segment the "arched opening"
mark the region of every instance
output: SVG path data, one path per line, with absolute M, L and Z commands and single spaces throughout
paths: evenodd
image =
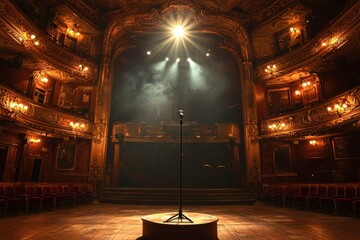
M 222 39 L 219 35 L 208 33 L 197 34 L 191 42 L 185 42 L 180 46 L 169 46 L 161 41 L 158 35 L 153 33 L 139 33 L 132 36 L 137 39 L 137 45 L 122 52 L 115 58 L 113 78 L 111 105 L 109 127 L 109 135 L 113 138 L 108 141 L 107 164 L 107 172 L 111 172 L 111 185 L 118 187 L 176 187 L 178 183 L 179 151 L 179 123 L 178 110 L 183 109 L 185 114 L 183 127 L 184 143 L 184 159 L 183 166 L 184 186 L 194 188 L 232 188 L 237 186 L 235 179 L 239 179 L 240 166 L 239 159 L 244 159 L 244 153 L 238 149 L 241 142 L 240 132 L 243 132 L 242 125 L 242 105 L 241 86 L 239 64 L 236 58 L 227 50 L 218 46 Z

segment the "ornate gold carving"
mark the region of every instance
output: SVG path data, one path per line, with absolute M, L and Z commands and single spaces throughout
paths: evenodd
M 304 110 L 305 109 L 289 115 L 277 118 L 261 121 L 261 131 L 262 133 L 261 138 L 269 138 L 283 136 L 291 136 L 308 134 L 312 132 L 317 132 L 323 129 L 328 129 L 328 128 L 344 124 L 350 121 L 357 121 L 360 115 L 359 111 L 360 103 L 360 88 L 358 87 L 340 96 L 319 106 Z M 334 111 L 329 111 L 329 106 L 333 106 L 336 104 L 343 104 L 345 100 L 346 104 L 346 111 L 342 112 Z M 283 128 L 269 128 L 269 126 L 278 125 L 284 124 Z
M 250 141 L 251 144 L 257 144 L 259 140 L 258 131 L 257 125 L 253 124 L 252 125 L 248 125 L 247 127 Z
M 128 141 L 160 141 L 169 142 L 177 141 L 179 133 L 179 125 L 173 122 L 146 123 L 142 122 L 117 122 L 112 127 L 112 136 L 115 140 L 120 136 Z M 238 124 L 228 123 L 206 124 L 202 124 L 195 122 L 186 122 L 183 127 L 183 133 L 185 141 L 208 142 L 226 142 L 230 139 L 234 139 L 236 142 L 240 142 L 240 132 Z
M 283 75 L 292 72 L 300 65 L 308 64 L 309 69 L 306 70 L 310 72 L 315 72 L 315 70 L 319 64 L 323 64 L 319 60 L 333 51 L 333 48 L 346 41 L 357 36 L 356 32 L 359 32 L 358 18 L 360 10 L 360 2 L 356 2 L 346 13 L 323 32 L 296 51 L 282 56 L 276 59 L 272 59 L 271 62 L 265 62 L 257 66 L 255 73 L 257 79 L 266 79 L 267 75 L 264 71 L 266 66 L 275 62 L 277 66 L 282 66 L 278 68 L 278 74 Z M 331 42 L 335 37 L 338 40 L 333 44 L 329 44 L 325 47 L 321 44 L 325 41 Z
M 1 111 L 1 115 L 6 118 L 9 118 L 18 124 L 24 126 L 50 133 L 54 133 L 63 135 L 68 136 L 78 136 L 89 139 L 92 139 L 91 130 L 92 132 L 92 123 L 84 118 L 80 121 L 86 124 L 86 129 L 82 132 L 74 132 L 68 123 L 79 117 L 74 117 L 73 115 L 60 112 L 54 109 L 37 104 L 25 98 L 5 87 L 0 85 L 0 102 L 2 109 L 6 109 L 8 111 Z M 23 113 L 14 111 L 10 105 L 11 102 L 15 102 L 22 103 L 28 107 L 27 111 Z
M 28 48 L 42 58 L 61 70 L 77 77 L 80 81 L 95 82 L 97 74 L 97 65 L 87 60 L 82 59 L 76 55 L 65 50 L 48 39 L 48 37 L 42 35 L 33 25 L 30 20 L 25 18 L 17 6 L 9 1 L 2 0 L 0 7 L 0 14 L 4 17 L 0 19 L 0 23 L 3 27 L 3 29 L 19 43 L 23 44 L 27 48 Z M 77 68 L 80 64 L 84 64 L 84 60 L 91 71 L 88 71 L 85 75 L 80 73 Z M 40 39 L 40 45 L 36 46 L 29 39 L 31 34 L 36 34 L 36 39 Z M 4 23 L 2 19 L 8 20 Z
M 93 131 L 94 137 L 94 143 L 98 144 L 102 143 L 102 140 L 104 136 L 105 126 L 104 124 L 100 123 L 95 123 L 94 126 L 94 133 Z

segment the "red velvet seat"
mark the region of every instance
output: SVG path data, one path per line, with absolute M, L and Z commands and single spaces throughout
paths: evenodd
M 359 199 L 355 199 L 353 202 L 354 214 L 355 217 L 360 217 L 360 197 Z
M 337 214 L 342 213 L 346 215 L 352 215 L 353 213 L 353 200 L 355 199 L 356 195 L 356 186 L 354 185 L 347 185 L 346 187 L 345 185 L 344 196 L 336 196 L 338 197 L 334 198 L 335 212 Z
M 6 211 L 6 206 L 7 204 L 6 199 L 4 195 L 4 187 L 1 183 L 0 185 L 0 212 L 1 216 L 4 215 L 5 209 Z
M 284 192 L 287 187 L 287 186 L 280 185 L 276 185 L 273 192 L 271 194 L 271 204 L 274 205 L 279 206 L 283 206 L 283 196 Z
M 25 186 L 25 190 L 27 198 L 27 204 L 28 202 L 27 208 L 27 212 L 31 212 L 36 210 L 39 211 L 41 210 L 42 202 L 42 196 L 35 193 L 35 186 L 30 184 Z
M 283 198 L 284 206 L 287 207 L 293 207 L 295 202 L 295 196 L 299 195 L 300 187 L 299 185 L 294 185 L 284 194 Z
M 54 208 L 55 207 L 55 203 L 56 199 L 54 195 L 51 193 L 51 189 L 49 185 L 44 185 L 40 187 L 42 199 L 43 200 L 42 205 L 43 209 L 48 210 L 50 210 Z
M 84 195 L 85 201 L 85 203 L 90 204 L 94 203 L 93 202 L 94 196 L 94 192 L 93 185 L 88 183 L 86 184 L 82 184 L 82 191 Z
M 319 198 L 320 206 L 320 211 L 325 211 L 329 213 L 331 213 L 335 211 L 334 198 L 337 197 L 337 188 L 339 187 L 333 184 L 329 184 L 328 187 L 327 196 L 321 197 Z
M 71 186 L 71 193 L 72 191 L 75 195 L 75 200 L 76 204 L 81 204 L 85 202 L 85 195 L 82 191 L 81 189 L 81 185 L 77 184 L 75 184 Z
M 11 213 L 15 213 L 19 211 L 20 209 L 21 200 L 20 198 L 15 196 L 15 189 L 13 185 L 12 184 L 8 184 L 4 186 L 4 195 L 6 199 L 7 203 L 7 210 L 13 212 Z
M 356 217 L 360 217 L 360 183 L 357 183 L 356 186 L 357 194 L 356 192 L 356 197 L 354 198 L 352 202 L 353 202 L 353 208 L 354 216 Z
M 61 185 L 55 184 L 50 185 L 51 193 L 55 198 L 55 207 L 58 208 L 66 207 L 66 201 L 67 196 L 62 193 L 62 190 Z
M 266 204 L 270 204 L 272 203 L 272 199 L 271 194 L 273 193 L 275 186 L 273 185 L 264 185 L 263 188 L 263 202 L 266 206 Z
M 23 183 L 14 183 L 14 185 L 15 197 L 20 198 L 20 209 L 21 211 L 25 211 L 27 210 L 28 200 L 27 195 L 26 197 L 25 184 Z
M 316 187 L 316 194 L 314 188 L 310 188 L 310 192 L 311 192 L 307 198 L 307 203 L 308 209 L 317 210 L 315 209 L 320 209 L 320 198 L 325 197 L 326 197 L 328 193 L 327 192 L 328 190 L 327 185 L 322 184 Z
M 71 191 L 71 189 L 69 185 L 65 185 L 61 186 L 63 187 L 63 192 L 69 196 L 69 203 L 71 206 L 75 206 L 76 204 L 76 193 Z
M 304 209 L 307 205 L 307 198 L 310 192 L 310 187 L 307 185 L 301 185 L 299 190 L 299 194 L 295 194 L 294 197 L 294 208 L 300 208 Z

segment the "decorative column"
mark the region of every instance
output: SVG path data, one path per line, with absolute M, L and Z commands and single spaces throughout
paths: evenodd
M 90 161 L 90 167 L 95 167 L 100 168 L 99 170 L 100 174 L 99 179 L 103 179 L 106 157 L 106 149 L 108 134 L 108 120 L 110 112 L 111 98 L 111 87 L 110 80 L 111 76 L 110 69 L 110 58 L 104 55 L 102 61 L 99 78 L 98 90 L 97 94 L 95 114 L 94 119 L 94 129 L 93 131 L 94 139 L 92 143 Z M 96 183 L 98 186 L 102 186 L 102 184 L 97 181 Z M 91 173 L 88 174 L 91 175 Z
M 246 184 L 251 187 L 255 187 L 254 191 L 257 191 L 256 187 L 261 180 L 260 163 L 260 153 L 258 137 L 257 116 L 256 112 L 255 91 L 254 85 L 252 81 L 253 76 L 252 71 L 252 65 L 250 61 L 245 61 L 247 62 L 243 62 L 244 76 L 243 89 L 243 96 L 244 122 L 244 141 L 245 147 L 246 169 Z

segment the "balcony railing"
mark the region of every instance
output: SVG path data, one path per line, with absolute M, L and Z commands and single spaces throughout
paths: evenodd
M 78 116 L 62 112 L 54 108 L 41 105 L 3 85 L 0 84 L 0 116 L 3 118 L 16 123 L 19 125 L 40 131 L 52 134 L 55 136 L 75 136 L 90 139 L 92 139 L 93 123 L 86 119 Z
M 132 142 L 175 142 L 179 141 L 180 127 L 179 123 L 173 122 L 158 122 L 154 123 L 136 122 L 115 122 L 112 129 L 113 142 L 119 142 L 123 141 Z M 183 125 L 183 130 L 184 142 L 191 143 L 222 143 L 220 142 L 229 143 L 240 143 L 240 133 L 238 124 L 232 123 L 223 123 L 209 124 L 194 122 L 185 122 Z
M 317 106 L 301 110 L 285 116 L 264 120 L 260 122 L 260 132 L 261 138 L 269 138 L 283 136 L 289 136 L 306 135 L 313 132 L 317 132 L 335 127 L 360 120 L 360 86 L 353 89 Z

